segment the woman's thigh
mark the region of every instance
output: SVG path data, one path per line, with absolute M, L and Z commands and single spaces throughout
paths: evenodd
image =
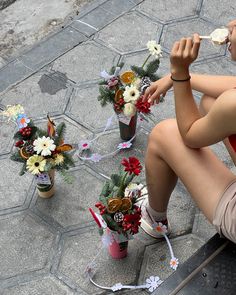
M 156 137 L 160 157 L 165 160 L 165 161 L 182 181 L 197 204 L 209 220 L 212 222 L 217 204 L 228 184 L 233 181 L 236 177 L 216 156 L 211 150 L 211 149 L 207 147 L 199 149 L 193 149 L 188 147 L 184 144 L 178 129 L 176 119 L 169 119 L 162 122 L 156 126 L 152 132 L 152 136 Z

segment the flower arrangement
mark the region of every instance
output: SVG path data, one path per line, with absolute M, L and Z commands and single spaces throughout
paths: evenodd
M 52 170 L 60 171 L 66 181 L 70 181 L 69 176 L 64 172 L 70 168 L 68 167 L 74 166 L 74 161 L 72 157 L 68 152 L 72 150 L 72 146 L 63 142 L 66 126 L 64 122 L 60 123 L 56 128 L 54 122 L 53 122 L 48 115 L 47 129 L 46 131 L 35 126 L 32 120 L 28 119 L 24 113 L 24 109 L 19 105 L 16 106 L 8 106 L 7 110 L 5 110 L 3 114 L 7 115 L 11 119 L 17 124 L 18 130 L 14 135 L 16 149 L 11 156 L 11 160 L 23 163 L 23 165 L 19 174 L 22 175 L 26 172 L 30 172 L 38 178 Z
M 135 204 L 137 200 L 141 195 L 141 189 L 139 185 L 132 182 L 135 176 L 140 174 L 142 167 L 138 159 L 134 157 L 129 157 L 128 159 L 124 158 L 121 163 L 121 168 L 118 174 L 112 174 L 109 181 L 106 182 L 99 197 L 99 201 L 95 205 L 99 210 L 99 214 L 94 213 L 90 207 L 90 212 L 91 212 L 100 229 L 100 233 L 103 234 L 105 229 L 115 232 L 123 237 L 123 240 L 127 240 L 134 234 L 138 233 L 140 224 L 141 214 L 141 208 Z
M 159 77 L 155 74 L 159 67 L 161 54 L 161 46 L 152 40 L 147 43 L 147 47 L 149 50 L 149 54 L 141 67 L 135 66 L 131 66 L 131 71 L 120 72 L 125 63 L 121 63 L 116 66 L 112 67 L 108 74 L 105 70 L 101 72 L 101 76 L 103 79 L 100 83 L 98 101 L 100 101 L 101 105 L 104 106 L 108 103 L 112 103 L 115 111 L 118 114 L 123 113 L 127 117 L 133 117 L 137 112 L 143 114 L 144 119 L 146 114 L 150 114 L 150 103 L 146 101 L 144 102 L 142 96 L 145 90 L 150 84 L 153 81 L 157 80 Z M 155 57 L 149 62 L 148 62 L 151 57 Z

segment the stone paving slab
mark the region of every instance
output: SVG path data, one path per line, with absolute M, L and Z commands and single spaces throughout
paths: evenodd
M 32 175 L 19 176 L 20 165 L 8 159 L 13 146 L 14 125 L 1 122 L 0 129 L 0 253 L 1 266 L 0 271 L 0 295 L 28 295 L 113 294 L 93 287 L 84 276 L 84 268 L 102 250 L 96 259 L 97 265 L 96 281 L 101 284 L 110 285 L 118 282 L 130 284 L 143 283 L 149 275 L 159 275 L 163 280 L 174 272 L 168 267 L 169 253 L 165 242 L 149 237 L 141 230 L 129 244 L 129 255 L 125 260 L 113 261 L 107 254 L 106 249 L 101 250 L 100 238 L 95 224 L 89 214 L 88 207 L 93 206 L 96 201 L 104 181 L 113 171 L 117 171 L 122 157 L 137 156 L 143 165 L 148 136 L 155 123 L 144 122 L 131 149 L 95 164 L 77 159 L 75 168 L 69 171 L 76 178 L 72 185 L 64 183 L 60 175 L 56 173 L 56 195 L 48 200 L 38 199 Z M 0 108 L 9 104 L 20 103 L 24 106 L 26 112 L 40 127 L 45 127 L 47 112 L 58 123 L 64 121 L 67 126 L 66 141 L 75 144 L 84 139 L 90 139 L 100 134 L 108 118 L 115 113 L 110 105 L 102 109 L 97 100 L 99 74 L 103 69 L 108 70 L 120 60 L 124 60 L 126 64 L 124 70 L 132 64 L 141 65 L 147 54 L 146 43 L 151 39 L 160 41 L 164 51 L 158 74 L 162 76 L 169 71 L 169 52 L 174 41 L 180 37 L 190 35 L 196 31 L 206 35 L 218 26 L 233 18 L 234 5 L 232 0 L 227 1 L 223 0 L 218 4 L 213 0 L 192 0 L 177 7 L 174 1 L 136 0 L 119 1 L 111 0 L 96 0 L 89 5 L 63 30 L 45 40 L 7 65 L 0 69 Z M 176 255 L 182 263 L 198 249 L 215 231 L 196 207 L 182 183 L 178 182 L 177 186 L 171 197 L 168 214 L 172 229 L 171 241 Z M 193 72 L 234 75 L 233 66 L 225 47 L 213 47 L 210 43 L 204 42 L 200 57 L 192 67 Z M 103 154 L 112 152 L 121 141 L 116 119 L 107 134 L 100 137 L 92 151 Z M 158 122 L 175 116 L 173 94 L 171 90 L 165 97 L 165 102 L 153 107 L 154 120 Z M 212 146 L 215 152 L 226 165 L 235 172 L 232 162 L 222 143 Z M 133 292 L 121 291 L 116 294 L 149 294 L 145 291 L 138 290 Z M 145 184 L 145 170 L 138 179 Z M 197 104 L 201 95 L 194 91 Z

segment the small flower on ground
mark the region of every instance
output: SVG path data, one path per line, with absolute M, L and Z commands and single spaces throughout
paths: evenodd
M 123 149 L 130 148 L 132 145 L 132 143 L 128 141 L 127 142 L 123 142 L 119 144 L 117 148 L 119 149 Z
M 53 140 L 49 137 L 42 136 L 44 137 L 40 138 L 37 138 L 33 143 L 35 152 L 36 150 L 37 154 L 40 154 L 40 152 L 42 156 L 48 156 L 52 154 L 52 151 L 54 151 L 56 147 Z
M 33 174 L 38 174 L 44 171 L 44 168 L 46 164 L 46 160 L 41 156 L 35 155 L 33 156 L 31 156 L 27 161 L 26 166 L 27 164 L 27 169 Z
M 90 160 L 96 163 L 100 161 L 102 158 L 102 156 L 100 154 L 96 153 L 95 153 L 91 155 Z
M 146 287 L 148 288 L 149 292 L 152 292 L 164 281 L 160 280 L 161 279 L 157 276 L 151 276 L 150 278 L 146 279 Z
M 160 222 L 156 222 L 152 225 L 153 229 L 154 229 L 158 232 L 163 234 L 167 233 L 167 226 L 163 224 Z
M 125 90 L 123 94 L 124 100 L 126 102 L 135 102 L 139 97 L 140 93 L 139 91 L 135 86 L 131 85 L 132 86 L 127 86 L 126 85 Z
M 136 157 L 129 157 L 128 159 L 124 158 L 121 163 L 125 168 L 125 171 L 129 172 L 129 174 L 135 173 L 133 174 L 138 175 L 139 175 L 141 171 L 142 167 L 139 161 Z
M 89 149 L 91 145 L 90 141 L 87 140 L 83 140 L 79 142 L 79 147 L 81 150 L 85 150 Z
M 54 161 L 55 165 L 59 165 L 63 163 L 64 161 L 64 156 L 61 154 L 56 154 Z
M 30 121 L 26 116 L 25 114 L 19 114 L 16 120 L 17 124 L 19 128 L 20 129 L 27 126 L 27 125 Z
M 162 52 L 161 47 L 155 40 L 152 40 L 147 42 L 147 47 L 149 50 L 150 54 L 154 55 L 157 57 L 155 58 L 160 58 L 162 56 Z
M 130 103 L 126 103 L 124 106 L 124 107 L 123 111 L 125 116 L 130 117 L 134 116 L 136 113 L 136 108 L 134 104 Z
M 172 258 L 170 261 L 170 267 L 175 270 L 176 270 L 179 264 L 179 262 L 177 258 L 173 257 Z

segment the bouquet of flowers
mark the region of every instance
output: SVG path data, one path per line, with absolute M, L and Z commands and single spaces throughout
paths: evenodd
M 27 118 L 26 114 L 24 112 L 24 108 L 20 105 L 14 105 L 12 106 L 8 106 L 2 113 L 3 116 L 8 117 L 8 121 L 12 121 L 18 126 L 18 131 L 14 134 L 15 144 L 15 149 L 11 156 L 11 160 L 19 162 L 23 164 L 19 174 L 22 175 L 26 172 L 32 173 L 35 177 L 37 185 L 38 191 L 40 191 L 42 197 L 48 197 L 53 195 L 54 191 L 54 174 L 55 170 L 59 171 L 62 175 L 65 181 L 71 182 L 71 177 L 65 172 L 72 166 L 74 166 L 74 161 L 69 152 L 73 147 L 69 144 L 65 144 L 63 139 L 64 137 L 66 127 L 64 122 L 60 123 L 56 128 L 54 122 L 53 122 L 48 115 L 47 130 L 43 130 L 34 125 L 33 121 Z
M 132 182 L 135 176 L 140 174 L 142 167 L 138 159 L 134 157 L 129 157 L 128 159 L 124 158 L 121 163 L 119 174 L 112 174 L 109 181 L 106 181 L 99 197 L 99 201 L 94 205 L 99 209 L 99 214 L 95 213 L 90 207 L 90 211 L 99 227 L 100 234 L 103 235 L 103 242 L 108 246 L 115 241 L 119 244 L 128 241 L 134 234 L 138 233 L 140 224 L 141 214 L 141 208 L 135 204 L 137 200 L 141 195 L 141 190 L 142 186 Z
M 146 44 L 149 50 L 149 54 L 141 67 L 135 66 L 131 66 L 131 71 L 120 72 L 125 63 L 121 63 L 116 66 L 112 67 L 108 74 L 105 70 L 101 72 L 101 76 L 103 79 L 100 83 L 98 100 L 99 100 L 102 106 L 104 106 L 108 103 L 112 103 L 115 111 L 118 114 L 123 113 L 126 117 L 130 117 L 134 116 L 137 112 L 145 115 L 150 113 L 150 105 L 147 101 L 143 102 L 142 97 L 145 90 L 150 84 L 153 81 L 157 80 L 159 77 L 155 73 L 159 67 L 161 54 L 161 46 L 154 41 L 150 41 Z M 149 62 L 148 62 L 151 57 L 155 57 Z

